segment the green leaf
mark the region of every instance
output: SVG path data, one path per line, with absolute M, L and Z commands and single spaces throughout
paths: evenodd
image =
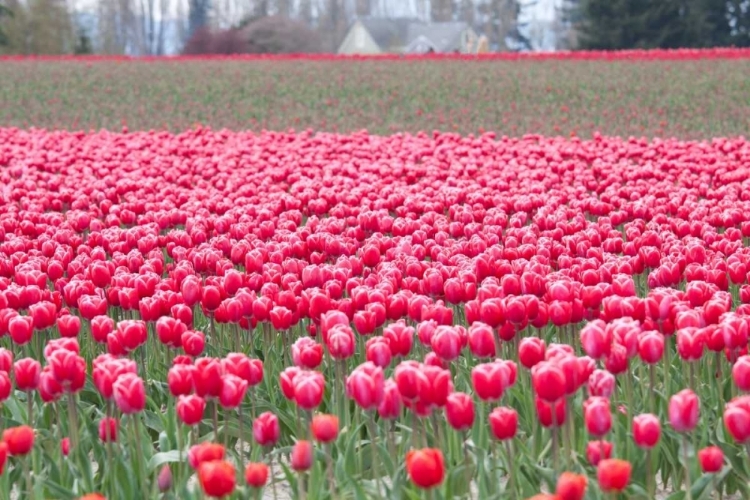
M 169 450 L 171 451 L 161 452 L 157 453 L 152 456 L 147 465 L 148 470 L 153 470 L 158 468 L 162 465 L 166 463 L 174 463 L 180 461 L 180 455 L 179 450 Z

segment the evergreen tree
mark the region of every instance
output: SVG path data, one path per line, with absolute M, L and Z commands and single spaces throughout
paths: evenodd
M 639 48 L 646 49 L 652 48 L 711 47 L 733 45 L 750 46 L 750 0 L 582 0 L 580 9 L 581 21 L 581 48 L 610 50 Z

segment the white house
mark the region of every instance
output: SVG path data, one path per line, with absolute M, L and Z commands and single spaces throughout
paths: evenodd
M 368 55 L 394 53 L 415 54 L 431 52 L 440 53 L 473 53 L 476 48 L 477 34 L 467 23 L 461 22 L 427 23 L 412 19 L 400 18 L 393 19 L 379 18 L 363 18 L 355 21 L 348 31 L 338 50 L 339 54 L 357 54 Z

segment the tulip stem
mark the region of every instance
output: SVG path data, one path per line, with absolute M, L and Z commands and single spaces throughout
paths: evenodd
M 653 474 L 652 449 L 648 448 L 646 451 L 646 458 L 647 480 L 647 493 L 649 494 L 649 498 L 655 498 L 655 480 Z
M 78 436 L 77 419 L 75 399 L 75 395 L 73 392 L 69 392 L 67 398 L 68 403 L 69 423 L 69 427 L 71 446 L 74 450 L 77 449 L 78 443 Z
M 515 472 L 513 451 L 513 447 L 512 438 L 505 441 L 508 464 L 508 479 L 507 488 L 510 492 L 510 498 L 516 498 L 515 491 Z
M 382 489 L 381 478 L 379 472 L 377 442 L 377 429 L 374 417 L 374 412 L 369 412 L 368 422 L 370 429 L 370 438 L 372 465 L 374 478 L 377 491 L 377 497 L 382 499 Z
M 655 415 L 655 399 L 656 399 L 654 390 L 655 386 L 655 364 L 649 364 L 649 395 L 648 397 L 650 405 L 650 412 Z
M 243 463 L 244 461 L 244 446 L 243 431 L 244 427 L 243 422 L 243 416 L 242 403 L 238 407 L 238 421 L 239 443 L 239 452 L 240 462 Z
M 145 471 L 143 467 L 144 464 L 141 455 L 143 452 L 139 430 L 138 422 L 136 414 L 131 414 L 131 425 L 135 440 L 135 456 L 136 464 L 140 477 L 139 481 L 144 494 L 143 498 L 147 498 Z
M 26 498 L 32 498 L 31 474 L 29 468 L 29 463 L 30 457 L 26 455 L 22 460 L 23 473 L 25 477 L 26 483 L 26 490 L 28 497 Z
M 269 456 L 266 452 L 266 454 L 268 457 L 269 467 L 270 469 L 272 486 L 273 496 L 274 500 L 277 500 L 277 489 L 273 463 L 273 457 Z M 265 447 L 264 449 L 264 453 L 266 451 Z
M 218 401 L 214 398 L 213 404 L 213 408 L 212 419 L 214 434 L 214 440 L 218 442 Z
M 176 483 L 181 485 L 182 473 L 182 465 L 183 467 L 182 458 L 182 426 L 178 420 L 177 427 L 177 443 L 178 453 L 177 473 L 176 475 L 177 479 Z
M 328 444 L 328 453 L 326 459 L 326 466 L 328 479 L 329 483 L 329 487 L 331 492 L 331 498 L 334 500 L 336 499 L 336 490 L 334 474 L 333 467 L 333 456 L 332 458 L 333 450 L 333 444 Z
M 559 469 L 558 436 L 558 428 L 555 421 L 554 412 L 556 411 L 553 407 L 553 423 L 551 431 L 552 433 L 552 441 L 553 463 L 554 477 L 557 478 Z
M 690 471 L 688 459 L 688 442 L 687 435 L 683 433 L 683 452 L 685 472 L 686 489 L 687 499 L 692 500 L 692 495 L 691 490 L 692 488 L 690 475 Z

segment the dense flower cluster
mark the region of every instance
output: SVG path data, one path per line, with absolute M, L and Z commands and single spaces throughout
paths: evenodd
M 316 484 L 333 495 L 351 473 L 373 478 L 372 487 L 402 487 L 394 457 L 384 461 L 382 449 L 398 450 L 410 481 L 419 488 L 441 488 L 449 477 L 470 474 L 481 494 L 532 495 L 544 487 L 564 499 L 581 499 L 591 481 L 603 492 L 621 492 L 637 479 L 639 491 L 652 488 L 657 467 L 701 494 L 710 483 L 731 493 L 741 488 L 743 447 L 750 441 L 750 402 L 742 393 L 750 389 L 750 252 L 745 245 L 750 235 L 750 141 L 724 139 L 702 142 L 624 140 L 597 136 L 589 141 L 530 136 L 518 139 L 432 134 L 390 136 L 233 132 L 201 129 L 183 133 L 76 133 L 0 129 L 0 343 L 0 399 L 26 403 L 25 426 L 4 430 L 1 450 L 21 461 L 41 441 L 58 438 L 71 467 L 80 467 L 92 445 L 80 432 L 99 432 L 101 469 L 108 471 L 122 448 L 143 495 L 151 489 L 145 460 L 162 465 L 177 452 L 179 467 L 159 472 L 158 489 L 186 488 L 185 461 L 209 496 L 224 497 L 237 489 L 237 470 L 251 489 L 276 481 L 271 455 L 279 443 L 289 444 L 289 467 L 299 475 L 298 491 Z M 717 480 L 691 483 L 690 440 L 704 474 L 717 474 Z M 553 479 L 527 479 L 540 460 L 555 472 Z M 67 402 L 67 424 L 39 414 Z M 114 494 L 115 482 L 86 483 Z M 681 468 L 659 456 L 684 454 Z M 722 424 L 730 440 L 705 430 Z M 632 474 L 644 456 L 648 473 Z M 54 425 L 35 438 L 33 427 Z M 493 464 L 472 471 L 471 461 Z M 495 479 L 500 473 L 509 477 L 501 488 Z M 97 422 L 81 422 L 79 412 Z

